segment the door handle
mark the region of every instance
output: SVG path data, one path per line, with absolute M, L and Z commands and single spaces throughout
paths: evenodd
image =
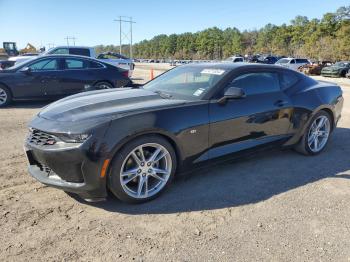
M 287 104 L 288 104 L 288 101 L 282 100 L 278 100 L 273 104 L 278 107 L 282 107 Z

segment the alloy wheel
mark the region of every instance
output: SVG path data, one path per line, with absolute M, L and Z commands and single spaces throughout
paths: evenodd
M 133 149 L 125 159 L 122 165 L 120 173 L 120 181 L 124 192 L 133 198 L 140 199 L 151 197 L 156 194 L 164 188 L 169 180 L 172 169 L 172 162 L 171 155 L 165 147 L 156 143 L 146 143 L 148 144 L 143 144 Z
M 111 89 L 111 86 L 107 84 L 101 84 L 97 87 L 99 87 L 99 89 Z
M 328 140 L 330 132 L 330 122 L 327 116 L 323 115 L 321 115 L 313 121 L 312 125 L 310 127 L 308 135 L 308 140 L 307 138 L 309 148 L 312 152 L 316 153 L 322 150 L 325 146 Z
M 8 97 L 6 91 L 0 87 L 0 105 L 4 105 L 7 101 Z

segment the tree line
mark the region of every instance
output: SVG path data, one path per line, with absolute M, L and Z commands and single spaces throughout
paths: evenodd
M 350 60 L 350 6 L 347 7 L 341 7 L 335 12 L 331 13 L 327 13 L 320 19 L 310 19 L 305 16 L 297 16 L 288 24 L 277 25 L 269 24 L 258 30 L 249 30 L 241 31 L 236 28 L 227 28 L 223 30 L 216 27 L 210 28 L 194 33 L 187 32 L 182 34 L 158 35 L 149 40 L 144 40 L 133 45 L 134 58 L 171 59 L 224 59 L 230 56 L 240 54 L 270 54 L 301 57 L 305 57 L 317 60 Z M 112 51 L 119 52 L 119 46 L 104 46 L 96 46 L 97 52 L 107 51 Z M 129 55 L 129 46 L 122 46 L 123 54 Z

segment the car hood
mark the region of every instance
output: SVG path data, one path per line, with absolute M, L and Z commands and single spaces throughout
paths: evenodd
M 65 98 L 51 104 L 46 107 L 39 113 L 39 117 L 50 120 L 66 122 L 90 120 L 94 118 L 101 118 L 106 117 L 111 119 L 120 117 L 126 114 L 152 110 L 170 106 L 174 106 L 186 103 L 185 100 L 166 99 L 151 91 L 143 89 L 119 88 L 121 89 L 115 89 L 95 91 L 82 93 Z

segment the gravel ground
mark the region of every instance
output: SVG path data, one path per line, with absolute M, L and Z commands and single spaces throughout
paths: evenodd
M 26 170 L 26 162 L 22 147 L 26 131 L 26 124 L 46 103 L 19 103 L 0 111 L 1 126 L 0 133 L 0 261 L 55 261 L 59 260 L 108 261 L 321 261 L 350 261 L 350 178 L 350 80 L 341 80 L 345 101 L 343 116 L 325 152 L 316 157 L 306 157 L 289 150 L 271 150 L 234 163 L 218 166 L 177 179 L 171 188 L 157 200 L 141 205 L 126 205 L 111 197 L 107 202 L 88 204 L 74 198 L 59 190 L 47 187 L 37 182 L 29 176 Z M 133 77 L 149 78 L 149 67 L 139 64 Z

